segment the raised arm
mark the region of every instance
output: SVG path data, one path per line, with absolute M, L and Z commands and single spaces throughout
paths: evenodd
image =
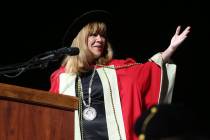
M 190 26 L 186 27 L 184 31 L 181 33 L 180 34 L 181 26 L 178 26 L 174 35 L 171 40 L 169 47 L 163 52 L 162 53 L 162 57 L 164 62 L 167 62 L 171 57 L 181 43 L 186 39 L 188 34 L 190 31 Z

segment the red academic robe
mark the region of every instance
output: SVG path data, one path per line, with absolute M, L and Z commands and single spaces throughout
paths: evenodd
M 161 67 L 155 63 L 150 61 L 147 62 L 143 64 L 139 64 L 130 66 L 127 66 L 134 63 L 137 63 L 132 59 L 121 60 L 117 60 L 113 59 L 108 65 L 114 65 L 116 68 L 116 72 L 119 91 L 122 111 L 123 119 L 125 128 L 126 138 L 128 140 L 138 140 L 138 136 L 134 134 L 134 125 L 137 119 L 145 110 L 149 108 L 153 105 L 158 104 L 160 96 L 161 76 Z M 59 93 L 59 76 L 60 74 L 65 72 L 65 71 L 64 67 L 60 67 L 60 68 L 53 73 L 52 72 L 51 79 L 51 85 L 50 92 L 55 93 Z

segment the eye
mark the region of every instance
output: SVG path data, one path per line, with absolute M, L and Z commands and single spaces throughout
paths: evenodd
M 88 36 L 94 36 L 94 37 L 98 35 L 97 33 L 92 33 Z
M 100 34 L 101 37 L 105 38 L 106 37 L 105 34 Z

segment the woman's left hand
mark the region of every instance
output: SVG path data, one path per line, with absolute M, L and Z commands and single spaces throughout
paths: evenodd
M 184 31 L 181 33 L 180 34 L 181 26 L 178 26 L 174 35 L 171 40 L 169 47 L 163 52 L 162 53 L 162 57 L 164 62 L 168 62 L 166 61 L 170 60 L 171 57 L 180 44 L 186 39 L 189 32 L 190 32 L 190 28 L 191 28 L 190 26 L 186 27 Z
M 177 49 L 178 46 L 186 39 L 188 34 L 190 31 L 190 26 L 186 27 L 184 31 L 180 34 L 181 26 L 178 26 L 174 35 L 171 40 L 169 47 L 172 47 L 170 48 L 174 50 Z

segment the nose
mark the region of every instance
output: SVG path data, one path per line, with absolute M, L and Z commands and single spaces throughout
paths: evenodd
M 96 41 L 102 41 L 102 37 L 99 33 L 96 37 Z

